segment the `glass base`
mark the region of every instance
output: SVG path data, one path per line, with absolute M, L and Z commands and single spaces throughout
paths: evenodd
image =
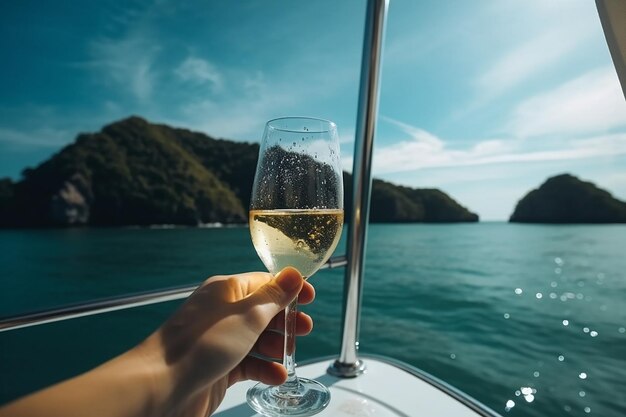
M 270 386 L 260 383 L 248 390 L 247 395 L 248 404 L 259 414 L 270 417 L 291 416 L 311 416 L 320 412 L 329 404 L 330 398 L 330 391 L 322 384 L 313 380 L 302 378 L 298 378 L 298 386 L 297 390 L 281 392 L 279 386 Z

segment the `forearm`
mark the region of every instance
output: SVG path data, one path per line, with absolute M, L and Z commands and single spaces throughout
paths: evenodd
M 167 384 L 166 366 L 158 356 L 145 347 L 140 346 L 86 373 L 20 399 L 0 409 L 0 417 L 12 417 L 16 416 L 29 417 L 41 416 L 54 417 L 82 417 L 86 416 L 105 417 L 161 416 L 160 410 L 166 396 Z
M 228 386 L 238 380 L 253 379 L 273 385 L 282 383 L 287 377 L 285 368 L 274 362 L 267 362 L 248 355 L 251 351 L 271 357 L 279 357 L 282 353 L 282 338 L 274 332 L 281 328 L 271 322 L 297 295 L 303 304 L 313 301 L 314 290 L 295 269 L 287 268 L 274 278 L 265 272 L 213 277 L 198 288 L 172 317 L 139 346 L 91 371 L 21 399 L 0 409 L 0 417 L 145 417 L 203 417 L 214 411 L 222 400 Z M 297 327 L 302 335 L 309 333 L 312 326 L 311 318 L 301 314 Z

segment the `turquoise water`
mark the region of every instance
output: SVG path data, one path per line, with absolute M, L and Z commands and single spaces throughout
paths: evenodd
M 440 225 L 372 225 L 369 234 L 361 330 L 362 351 L 392 356 L 421 368 L 463 390 L 506 416 L 618 416 L 626 414 L 626 244 L 626 226 L 552 226 L 483 223 Z M 0 316 L 100 297 L 196 282 L 213 274 L 262 269 L 249 240 L 247 228 L 200 229 L 127 229 L 0 231 Z M 149 334 L 179 303 L 174 302 L 0 334 L 0 403 L 88 368 L 128 348 Z M 312 279 L 319 296 L 307 310 L 316 320 L 314 333 L 298 342 L 298 359 L 334 354 L 339 348 L 343 270 L 322 271 Z

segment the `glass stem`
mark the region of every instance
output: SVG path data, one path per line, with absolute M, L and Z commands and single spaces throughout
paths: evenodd
M 284 355 L 283 364 L 287 370 L 288 376 L 286 382 L 279 387 L 279 392 L 284 393 L 296 393 L 298 386 L 298 380 L 295 369 L 295 335 L 296 325 L 297 303 L 297 297 L 285 308 L 285 326 L 284 349 Z

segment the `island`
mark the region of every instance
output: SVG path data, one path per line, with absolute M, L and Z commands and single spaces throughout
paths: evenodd
M 114 226 L 168 224 L 177 225 L 196 225 L 210 223 L 245 223 L 259 148 L 258 144 L 212 138 L 202 133 L 150 122 L 140 117 L 133 116 L 107 125 L 100 132 L 79 134 L 73 143 L 65 147 L 35 168 L 24 169 L 21 180 L 15 182 L 8 178 L 0 179 L 0 227 Z M 477 222 L 479 217 L 439 190 L 403 187 L 379 180 L 374 180 L 370 221 L 378 222 Z M 351 175 L 345 172 L 345 207 L 351 207 Z
M 540 187 L 529 192 L 518 202 L 513 213 L 510 217 L 510 222 L 525 223 L 626 223 L 626 203 L 615 198 L 608 192 L 590 182 L 584 181 L 570 174 L 562 174 L 547 179 Z

